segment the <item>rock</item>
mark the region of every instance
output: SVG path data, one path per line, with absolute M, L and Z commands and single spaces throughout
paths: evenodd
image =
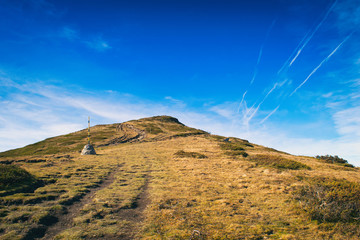
M 88 145 L 85 145 L 81 153 L 81 155 L 96 155 L 96 153 L 94 147 L 90 144 L 86 144 Z

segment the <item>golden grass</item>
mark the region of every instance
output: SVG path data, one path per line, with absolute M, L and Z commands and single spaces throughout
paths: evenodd
M 296 189 L 309 183 L 303 180 L 321 177 L 345 179 L 350 182 L 360 183 L 359 169 L 327 164 L 310 157 L 294 156 L 247 142 L 239 139 L 231 138 L 232 148 L 224 147 L 223 137 L 204 134 L 196 136 L 177 137 L 179 133 L 195 133 L 196 130 L 185 127 L 173 121 L 160 118 L 150 121 L 146 119 L 129 122 L 144 130 L 151 122 L 162 131 L 158 133 L 147 133 L 146 141 L 96 148 L 97 156 L 81 156 L 77 153 L 71 153 L 69 157 L 54 155 L 32 157 L 12 158 L 26 170 L 47 182 L 45 186 L 37 188 L 34 193 L 16 193 L 1 197 L 0 214 L 0 239 L 21 239 L 35 227 L 45 227 L 47 223 L 53 221 L 52 217 L 61 215 L 66 208 L 100 184 L 106 178 L 113 178 L 113 182 L 95 193 L 94 197 L 83 205 L 73 220 L 72 226 L 57 234 L 56 239 L 112 239 L 130 236 L 135 239 L 189 239 L 199 235 L 205 239 L 360 239 L 360 223 L 356 221 L 349 223 L 334 223 L 313 221 L 299 205 L 293 194 Z M 123 216 L 124 211 L 136 209 L 139 197 L 146 190 L 149 202 L 138 223 Z M 292 164 L 309 167 L 275 169 L 269 162 L 273 162 L 285 159 Z M 247 152 L 247 157 L 229 152 Z M 191 153 L 207 156 L 207 158 L 196 158 Z M 263 164 L 250 159 L 261 159 L 265 159 Z M 185 152 L 180 157 L 175 155 L 180 151 Z

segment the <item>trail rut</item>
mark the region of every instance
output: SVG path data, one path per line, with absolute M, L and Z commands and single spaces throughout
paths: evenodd
M 45 235 L 41 238 L 36 238 L 39 239 L 52 239 L 58 234 L 66 229 L 71 227 L 73 223 L 73 219 L 77 216 L 84 205 L 91 202 L 96 192 L 107 187 L 112 183 L 113 183 L 115 179 L 115 175 L 117 171 L 116 170 L 111 173 L 108 176 L 98 187 L 94 188 L 91 189 L 90 192 L 78 201 L 67 207 L 64 214 L 57 216 L 58 220 L 54 225 L 49 226 L 45 233 Z

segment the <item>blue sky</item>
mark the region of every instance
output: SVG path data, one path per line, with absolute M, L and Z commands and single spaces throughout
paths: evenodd
M 93 0 L 0 0 L 0 151 L 23 146 L 56 135 L 72 132 L 86 127 L 88 114 L 92 119 L 92 124 L 121 122 L 142 117 L 167 114 L 174 116 L 187 125 L 203 129 L 216 134 L 241 137 L 260 144 L 299 155 L 335 154 L 360 167 L 360 38 L 360 0 L 293 0 L 254 0 L 250 1 L 212 0 L 97 1 Z

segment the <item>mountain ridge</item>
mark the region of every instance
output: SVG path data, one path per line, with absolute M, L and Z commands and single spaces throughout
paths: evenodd
M 45 239 L 50 236 L 60 239 L 358 239 L 360 235 L 360 169 L 342 164 L 304 156 L 296 156 L 249 142 L 244 139 L 214 135 L 204 131 L 186 126 L 171 116 L 156 116 L 116 124 L 98 125 L 91 127 L 92 142 L 98 154 L 93 156 L 80 156 L 79 150 L 87 143 L 87 129 L 51 138 L 21 148 L 0 153 L 0 161 L 2 168 L 14 167 L 31 174 L 31 182 L 24 182 L 24 187 L 9 184 L 0 189 L 0 239 Z

